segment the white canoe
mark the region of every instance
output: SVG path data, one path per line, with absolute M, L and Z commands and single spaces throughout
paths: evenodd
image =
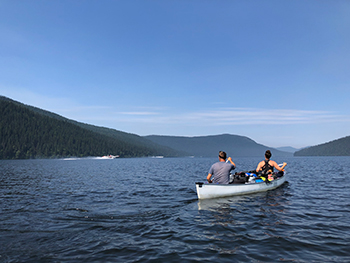
M 230 196 L 247 194 L 261 192 L 271 190 L 276 188 L 282 185 L 286 181 L 287 177 L 286 172 L 283 176 L 268 183 L 263 182 L 257 183 L 235 184 L 212 184 L 206 183 L 196 182 L 196 188 L 198 199 L 205 199 L 225 197 Z

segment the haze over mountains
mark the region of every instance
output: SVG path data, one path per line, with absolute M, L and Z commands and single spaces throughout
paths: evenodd
M 292 156 L 295 149 L 291 147 L 285 147 L 276 149 L 257 143 L 248 137 L 229 134 L 191 137 L 153 135 L 144 137 L 137 135 L 116 130 L 87 124 L 68 119 L 54 113 L 21 103 L 0 95 L 0 159 L 14 159 L 43 158 L 100 156 L 110 154 L 122 157 L 142 157 L 159 155 L 168 157 L 185 156 L 208 157 L 216 157 L 220 150 L 226 151 L 231 156 L 237 157 L 242 156 L 262 156 L 267 149 L 271 149 L 274 156 Z M 310 155 L 350 155 L 350 136 L 322 145 L 307 148 L 295 152 L 295 156 Z
M 283 146 L 285 147 L 276 147 L 276 149 L 281 151 L 293 153 L 299 150 L 301 150 L 293 147 L 287 146 Z
M 171 136 L 160 136 L 156 135 L 146 136 L 144 137 L 158 144 L 166 146 L 179 151 L 184 151 L 188 153 L 192 156 L 201 157 L 210 157 L 217 156 L 220 150 L 225 151 L 231 156 L 239 157 L 237 156 L 246 157 L 258 156 L 262 157 L 267 149 L 272 149 L 268 147 L 258 143 L 247 137 L 237 135 L 225 134 L 220 135 L 204 136 L 191 137 Z M 276 156 L 292 156 L 292 154 L 287 152 L 283 152 L 273 148 L 273 155 Z

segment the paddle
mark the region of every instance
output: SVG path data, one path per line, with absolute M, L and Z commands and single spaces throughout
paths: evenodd
M 227 164 L 229 162 L 229 158 L 231 158 L 230 162 L 232 162 L 230 163 L 236 167 L 236 164 L 233 162 L 231 157 L 228 157 L 226 161 Z
M 288 164 L 285 162 L 282 164 L 278 164 L 278 167 L 279 165 L 284 172 L 284 167 Z

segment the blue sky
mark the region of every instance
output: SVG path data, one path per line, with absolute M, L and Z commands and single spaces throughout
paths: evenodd
M 344 0 L 169 0 L 120 1 L 106 0 L 46 0 L 38 1 L 0 0 L 0 94 L 21 102 L 51 111 L 71 119 L 140 135 L 166 135 L 197 136 L 227 133 L 247 136 L 257 142 L 273 147 L 285 146 L 302 147 L 319 144 L 350 135 L 350 1 Z

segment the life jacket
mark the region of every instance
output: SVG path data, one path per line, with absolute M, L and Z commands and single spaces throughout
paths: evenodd
M 272 167 L 269 163 L 270 160 L 265 160 L 265 163 L 263 167 L 262 168 L 262 174 L 268 174 L 271 170 L 271 174 L 274 170 L 273 165 Z
M 248 182 L 249 176 L 247 176 L 245 172 L 236 172 L 233 176 L 232 174 L 233 180 L 229 183 L 232 184 L 243 184 L 247 182 Z

